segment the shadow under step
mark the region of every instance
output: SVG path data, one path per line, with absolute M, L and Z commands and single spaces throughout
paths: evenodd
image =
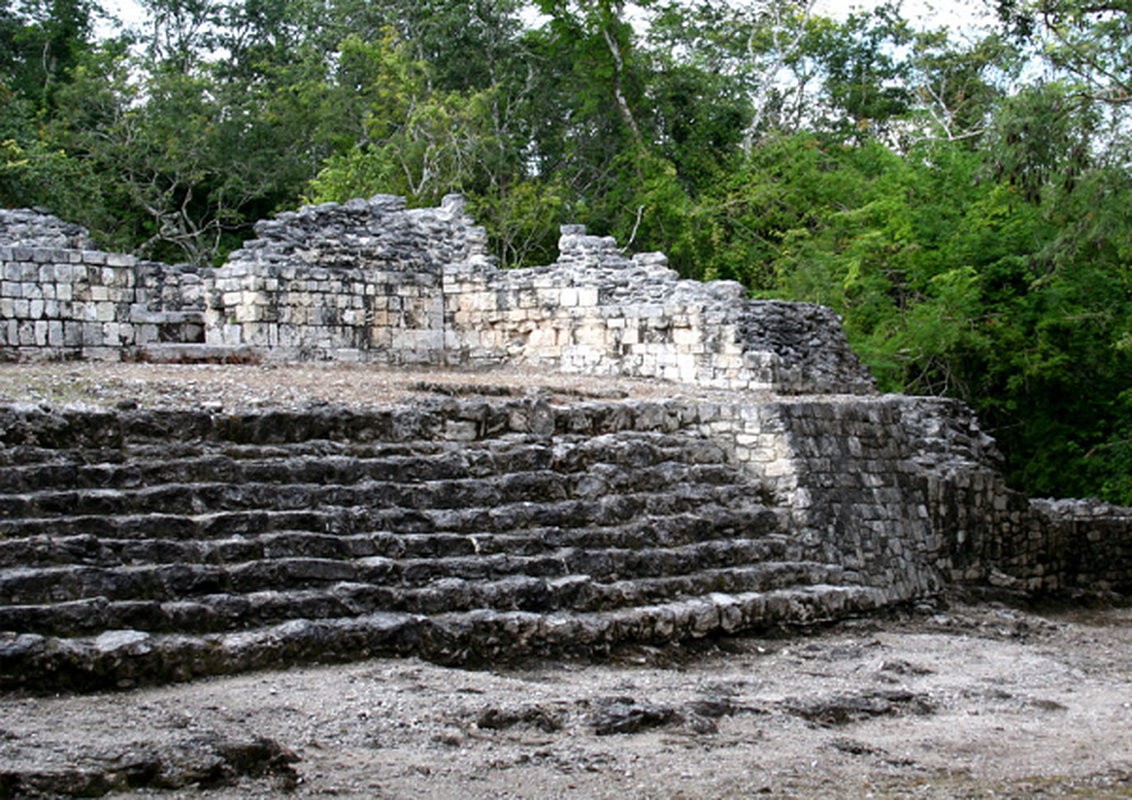
M 874 610 L 885 603 L 884 591 L 865 587 L 817 585 L 794 589 L 709 596 L 596 613 L 549 613 L 485 610 L 428 615 L 386 612 L 355 617 L 318 620 L 296 619 L 260 629 L 220 634 L 153 634 L 132 630 L 107 631 L 95 637 L 61 638 L 31 634 L 0 634 L 0 690 L 58 691 L 121 688 L 312 662 L 339 662 L 381 655 L 415 656 L 445 664 L 498 664 L 534 656 L 596 657 L 625 642 L 664 643 L 785 624 L 802 624 L 831 620 Z
M 476 581 L 490 581 L 512 576 L 553 578 L 581 573 L 605 581 L 673 576 L 717 568 L 755 564 L 772 559 L 781 552 L 781 539 L 711 539 L 677 547 L 629 549 L 589 549 L 568 547 L 530 556 L 502 553 L 425 558 L 394 559 L 377 556 L 349 560 L 288 557 L 263 559 L 234 564 L 170 563 L 115 566 L 16 567 L 0 571 L 0 605 L 38 605 L 101 597 L 116 600 L 174 601 L 207 594 L 224 593 L 246 594 L 251 592 L 308 588 L 343 582 L 351 582 L 400 588 L 418 587 L 449 578 Z
M 81 501 L 64 493 L 54 496 L 49 510 L 57 516 L 20 516 L 9 512 L 0 523 L 0 532 L 9 540 L 27 537 L 93 535 L 111 538 L 212 539 L 285 530 L 304 530 L 345 534 L 368 530 L 398 530 L 408 532 L 503 532 L 534 527 L 577 527 L 622 524 L 644 515 L 661 516 L 692 512 L 706 505 L 749 506 L 758 503 L 750 487 L 683 484 L 660 491 L 564 498 L 560 485 L 548 478 L 539 482 L 551 499 L 537 500 L 528 484 L 472 491 L 463 481 L 429 486 L 392 487 L 384 485 L 326 488 L 315 503 L 305 492 L 285 500 L 269 489 L 229 504 L 238 507 L 225 510 L 196 510 L 184 507 L 193 501 L 175 491 L 153 490 L 144 505 L 149 511 L 134 512 L 119 492 L 100 492 Z M 8 495 L 10 511 L 34 509 Z M 216 503 L 229 489 L 217 486 Z
M 0 568 L 39 568 L 77 566 L 119 567 L 126 565 L 179 563 L 229 565 L 269 558 L 315 558 L 341 560 L 379 556 L 393 559 L 503 554 L 533 556 L 568 547 L 592 549 L 638 549 L 681 546 L 715 539 L 780 537 L 778 515 L 762 507 L 738 510 L 707 505 L 692 513 L 652 517 L 609 526 L 523 528 L 513 533 L 395 532 L 328 533 L 299 530 L 284 530 L 211 539 L 195 539 L 178 530 L 179 518 L 164 518 L 163 538 L 97 536 L 93 534 L 47 535 L 0 539 Z M 165 538 L 179 532 L 182 538 Z

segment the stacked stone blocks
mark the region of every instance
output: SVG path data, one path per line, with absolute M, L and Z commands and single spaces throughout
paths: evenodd
M 746 301 L 740 284 L 724 281 L 706 283 L 679 279 L 660 253 L 624 255 L 612 238 L 587 235 L 581 226 L 563 226 L 559 259 L 550 266 L 500 271 L 488 253 L 486 234 L 465 215 L 460 198 L 448 197 L 439 208 L 407 210 L 400 198 L 378 196 L 367 200 L 308 207 L 256 224 L 256 235 L 216 270 L 138 262 L 129 256 L 58 247 L 63 222 L 23 211 L 20 224 L 0 220 L 0 229 L 23 238 L 0 253 L 10 280 L 3 285 L 3 352 L 9 357 L 161 357 L 158 345 L 175 343 L 253 349 L 261 360 L 342 360 L 392 364 L 487 366 L 509 362 L 580 374 L 643 377 L 729 389 L 761 389 L 795 393 L 869 393 L 873 380 L 849 348 L 836 317 L 828 309 L 804 304 Z M 50 269 L 76 264 L 93 270 L 67 273 L 63 294 L 83 296 L 81 305 L 39 305 L 40 295 L 60 292 Z

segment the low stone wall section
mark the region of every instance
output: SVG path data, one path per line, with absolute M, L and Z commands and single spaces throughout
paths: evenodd
M 11 359 L 83 359 L 115 361 L 134 357 L 151 342 L 204 342 L 204 289 L 206 276 L 186 265 L 180 267 L 138 260 L 129 255 L 66 248 L 0 245 L 0 357 Z
M 486 265 L 486 235 L 463 214 L 461 201 L 453 196 L 437 209 L 406 210 L 402 198 L 379 196 L 372 199 L 307 207 L 256 224 L 256 238 L 231 254 L 229 263 L 217 270 L 209 307 L 207 342 L 219 345 L 248 345 L 262 352 L 267 359 L 284 361 L 319 359 L 400 364 L 442 364 L 445 345 L 444 272 L 458 265 Z
M 451 320 L 446 359 L 454 363 L 520 362 L 567 373 L 655 378 L 710 387 L 745 390 L 767 389 L 788 393 L 866 393 L 875 389 L 872 379 L 849 348 L 836 315 L 827 308 L 808 304 L 745 300 L 743 286 L 733 281 L 700 282 L 680 279 L 660 252 L 624 256 L 613 238 L 587 235 L 582 226 L 565 226 L 559 242 L 560 258 L 552 265 L 521 270 L 456 269 L 446 273 L 445 294 Z

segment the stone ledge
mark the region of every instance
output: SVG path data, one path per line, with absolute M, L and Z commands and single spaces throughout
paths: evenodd
M 206 363 L 233 364 L 260 363 L 261 354 L 251 346 L 241 345 L 165 343 L 147 345 L 138 349 L 136 358 L 142 362 L 200 364 Z

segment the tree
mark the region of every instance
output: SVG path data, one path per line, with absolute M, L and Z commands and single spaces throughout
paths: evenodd
M 999 15 L 1009 31 L 1021 39 L 1040 43 L 1040 53 L 1056 67 L 1078 77 L 1082 91 L 1095 100 L 1117 106 L 1132 105 L 1132 7 L 1122 0 L 998 0 Z
M 0 8 L 0 57 L 0 75 L 8 75 L 8 89 L 26 98 L 36 110 L 53 108 L 55 103 L 54 93 L 58 86 L 66 82 L 70 73 L 78 63 L 82 54 L 90 45 L 96 7 L 88 0 L 27 0 L 13 10 L 6 0 Z

